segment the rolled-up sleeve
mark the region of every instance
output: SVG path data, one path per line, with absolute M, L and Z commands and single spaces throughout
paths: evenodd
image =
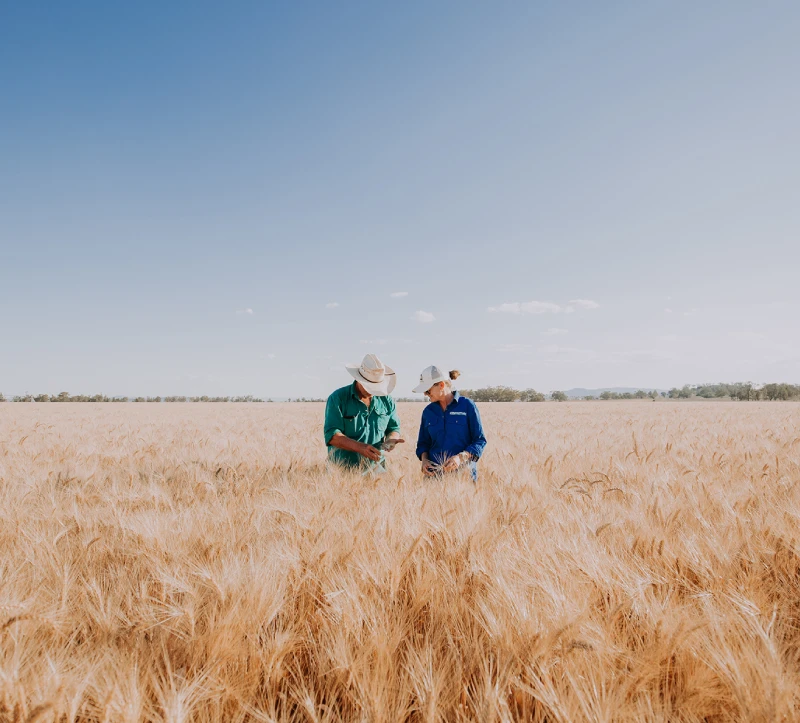
M 425 413 L 423 412 L 419 430 L 416 451 L 416 455 L 420 460 L 423 454 L 431 451 L 432 441 L 425 418 Z
M 485 437 L 479 412 L 477 406 L 470 400 L 467 417 L 470 431 L 470 442 L 465 451 L 469 453 L 475 460 L 481 457 L 487 442 Z
M 343 434 L 344 423 L 343 422 L 343 415 L 341 407 L 341 400 L 338 394 L 332 394 L 327 400 L 325 413 L 324 428 L 324 434 L 325 444 L 329 446 L 331 440 L 335 434 L 339 433 Z

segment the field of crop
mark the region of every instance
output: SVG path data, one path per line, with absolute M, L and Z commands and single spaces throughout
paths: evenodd
M 321 436 L 322 404 L 0 404 L 0 720 L 195 721 L 774 721 L 800 718 L 800 405 L 791 403 L 586 403 L 481 405 L 488 441 L 477 487 L 459 477 L 423 482 L 412 450 L 422 405 L 400 405 L 406 445 L 393 452 L 390 474 L 374 480 L 327 470 Z

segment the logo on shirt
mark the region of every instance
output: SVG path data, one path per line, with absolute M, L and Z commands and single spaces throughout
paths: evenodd
M 462 411 L 453 411 L 448 414 L 452 415 L 467 416 L 467 413 Z

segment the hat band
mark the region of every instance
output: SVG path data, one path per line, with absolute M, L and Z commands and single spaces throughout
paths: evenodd
M 363 367 L 359 369 L 360 376 L 366 381 L 370 383 L 376 384 L 380 383 L 384 381 L 385 374 L 383 370 L 377 373 L 380 375 L 377 379 L 370 379 L 370 378 Z

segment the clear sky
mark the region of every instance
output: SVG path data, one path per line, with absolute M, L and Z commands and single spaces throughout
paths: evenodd
M 399 372 L 398 395 L 409 394 L 423 366 L 461 367 L 463 387 L 502 384 L 548 390 L 578 386 L 670 386 L 711 381 L 800 381 L 800 3 L 771 1 L 541 2 L 76 2 L 0 2 L 0 391 L 53 393 L 325 395 L 349 380 L 341 365 L 374 351 Z

